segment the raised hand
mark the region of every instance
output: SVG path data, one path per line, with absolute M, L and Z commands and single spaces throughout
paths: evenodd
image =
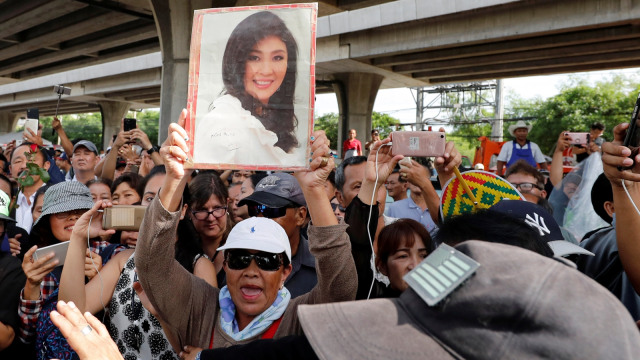
M 443 186 L 449 179 L 455 176 L 454 169 L 458 167 L 461 163 L 462 156 L 455 147 L 454 141 L 447 141 L 445 148 L 445 152 L 443 156 L 435 158 L 434 165 L 437 171 L 440 182 Z M 439 131 L 444 133 L 444 128 L 440 128 Z
M 137 128 L 130 130 L 131 139 L 139 140 L 138 141 L 140 146 L 145 150 L 151 148 L 152 144 L 147 135 L 144 131 L 138 128 Z
M 34 260 L 33 255 L 37 249 L 37 246 L 34 246 L 25 253 L 22 264 L 22 268 L 27 278 L 24 290 L 24 297 L 28 300 L 37 300 L 40 296 L 40 285 L 44 277 L 54 269 L 58 264 L 58 260 L 49 261 L 56 255 L 53 252 L 42 257 L 37 260 Z
M 102 268 L 102 259 L 100 255 L 95 252 L 93 252 L 88 249 L 86 249 L 85 265 L 84 270 L 85 275 L 90 281 Z
M 621 179 L 628 180 L 634 182 L 640 182 L 640 154 L 635 154 L 635 165 L 634 159 L 630 158 L 632 153 L 630 149 L 622 145 L 624 139 L 629 125 L 628 123 L 623 123 L 616 126 L 613 130 L 614 140 L 611 142 L 605 142 L 602 146 L 602 156 L 603 168 L 605 175 L 611 182 L 613 186 L 622 187 Z M 633 169 L 620 171 L 619 168 L 625 168 L 633 165 Z
M 21 244 L 19 241 L 20 237 L 21 239 L 22 234 L 17 234 L 16 233 L 15 238 L 8 238 L 9 242 L 11 255 L 15 257 L 20 254 L 21 248 Z
M 568 132 L 564 130 L 559 134 L 556 147 L 556 151 L 562 152 L 568 149 L 571 145 L 571 137 L 566 133 Z
M 430 183 L 430 177 L 429 170 L 412 159 L 410 162 L 400 161 L 400 176 L 404 179 L 413 184 L 421 188 L 428 182 Z
M 330 154 L 329 141 L 324 131 L 320 130 L 314 132 L 313 131 L 311 143 L 311 157 L 310 168 L 307 170 L 297 171 L 294 175 L 302 188 L 306 188 L 310 189 L 315 188 L 323 188 L 328 176 L 335 166 L 333 158 Z
M 69 344 L 76 352 L 81 360 L 105 359 L 118 360 L 122 358 L 117 346 L 113 341 L 105 326 L 96 318 L 88 312 L 82 314 L 72 302 L 66 303 L 63 301 L 58 301 L 57 306 L 57 311 L 52 311 L 50 316 L 52 321 L 58 328 L 67 340 Z
M 87 236 L 91 238 L 114 234 L 116 230 L 110 229 L 106 230 L 102 229 L 102 213 L 97 210 L 108 208 L 112 206 L 111 202 L 106 200 L 97 200 L 93 207 L 87 211 L 78 219 L 73 228 L 72 234 L 72 238 L 78 237 L 86 240 Z
M 160 149 L 160 155 L 162 156 L 166 171 L 168 177 L 173 177 L 177 179 L 181 179 L 185 175 L 184 164 L 188 159 L 188 155 L 189 149 L 187 145 L 188 137 L 187 133 L 184 127 L 186 120 L 189 115 L 189 111 L 184 108 L 180 115 L 178 122 L 170 124 L 167 138 Z
M 376 182 L 377 177 L 377 187 L 382 186 L 386 181 L 388 177 L 392 172 L 398 161 L 404 158 L 404 156 L 400 154 L 393 155 L 392 148 L 388 143 L 393 139 L 390 137 L 381 141 L 377 141 L 372 144 L 370 148 L 370 152 L 367 161 L 365 171 L 365 180 L 371 182 Z

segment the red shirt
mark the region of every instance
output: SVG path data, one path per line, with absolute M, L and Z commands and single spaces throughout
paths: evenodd
M 350 140 L 348 139 L 343 142 L 343 154 L 347 152 L 345 151 L 352 150 L 356 150 L 357 154 L 362 154 L 362 146 L 360 141 L 356 139 Z

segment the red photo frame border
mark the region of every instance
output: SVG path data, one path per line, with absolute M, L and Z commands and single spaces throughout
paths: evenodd
M 315 90 L 316 31 L 317 25 L 317 3 L 299 4 L 266 5 L 225 8 L 217 8 L 197 10 L 194 13 L 191 42 L 188 87 L 187 107 L 189 115 L 185 123 L 185 129 L 188 134 L 189 157 L 193 160 L 194 152 L 195 126 L 195 115 L 198 98 L 198 83 L 200 72 L 200 57 L 202 38 L 202 30 L 204 15 L 214 13 L 237 12 L 251 10 L 255 11 L 300 8 L 311 9 L 312 13 L 310 50 L 309 59 L 310 64 L 309 85 L 309 106 L 307 139 L 312 135 L 314 122 Z M 245 165 L 218 163 L 195 163 L 191 161 L 185 163 L 185 168 L 227 170 L 225 169 L 244 170 L 286 170 L 295 171 L 309 168 L 308 163 L 303 166 L 281 166 Z M 307 147 L 306 158 L 309 158 L 309 147 Z

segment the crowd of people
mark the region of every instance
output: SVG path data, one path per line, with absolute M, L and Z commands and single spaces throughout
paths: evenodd
M 392 153 L 389 138 L 381 140 L 377 129 L 363 151 L 353 129 L 342 147 L 346 156 L 336 168 L 326 134 L 316 130 L 308 140 L 311 148 L 310 169 L 296 172 L 233 170 L 185 170 L 189 152 L 185 109 L 160 148 L 152 143 L 142 129 L 120 130 L 104 155 L 88 139 L 69 140 L 58 120 L 53 123 L 63 146 L 59 149 L 43 147 L 40 135 L 29 131 L 21 145 L 8 144 L 0 177 L 0 230 L 4 236 L 0 256 L 0 359 L 209 359 L 244 358 L 274 359 L 439 358 L 635 358 L 640 350 L 640 333 L 635 322 L 640 320 L 640 248 L 639 244 L 640 158 L 631 159 L 629 149 L 621 146 L 628 124 L 617 125 L 611 142 L 602 142 L 600 125 L 594 124 L 591 144 L 581 152 L 604 169 L 588 189 L 571 179 L 587 175 L 563 175 L 561 153 L 572 145 L 564 132 L 560 134 L 553 159 L 548 167 L 537 146 L 526 139 L 531 125 L 518 122 L 509 129 L 514 138 L 498 157 L 498 170 L 507 167 L 503 176 L 526 200 L 503 200 L 490 207 L 443 220 L 440 210 L 440 196 L 431 179 L 431 170 L 415 159 Z M 608 224 L 576 238 L 563 220 L 574 213 L 567 204 L 548 201 L 554 193 L 568 200 L 580 192 L 591 198 L 592 213 Z M 105 210 L 116 205 L 146 206 L 139 231 L 103 227 Z M 447 142 L 444 155 L 432 160 L 441 187 L 453 178 L 462 158 L 453 141 Z M 463 273 L 443 253 L 464 256 L 480 266 L 460 287 L 453 280 Z M 444 294 L 440 303 L 429 306 L 424 297 L 424 291 Z M 38 249 L 66 245 L 66 256 Z M 423 285 L 408 280 L 415 272 L 427 274 Z

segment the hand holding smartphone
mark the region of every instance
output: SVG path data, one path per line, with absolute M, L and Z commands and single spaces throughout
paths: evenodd
M 65 261 L 68 248 L 70 241 L 67 241 L 45 247 L 37 249 L 33 255 L 33 259 L 36 260 L 53 252 L 55 255 L 52 259 L 47 262 L 48 263 L 55 260 L 58 260 L 58 265 L 63 265 Z
M 129 131 L 134 129 L 137 128 L 137 120 L 133 118 L 124 118 L 123 123 L 123 130 L 125 131 Z
M 638 154 L 640 145 L 640 119 L 638 118 L 639 114 L 640 100 L 640 94 L 638 94 L 634 108 L 632 114 L 629 127 L 627 130 L 626 136 L 624 140 L 623 145 L 631 150 L 630 158 L 634 160 L 634 164 L 629 167 L 622 167 L 618 169 L 622 170 L 630 169 L 635 166 L 635 158 Z
M 590 133 L 584 132 L 566 132 L 565 135 L 569 137 L 572 145 L 576 145 L 580 146 L 585 145 L 585 146 L 589 144 L 590 140 Z
M 422 131 L 400 131 L 391 133 L 392 141 L 392 150 L 393 154 L 401 154 L 406 156 L 421 157 L 439 157 L 445 155 L 446 137 L 444 132 Z
M 104 209 L 102 225 L 103 229 L 109 229 L 131 231 L 138 231 L 142 222 L 146 210 L 146 206 L 136 205 L 115 205 Z

